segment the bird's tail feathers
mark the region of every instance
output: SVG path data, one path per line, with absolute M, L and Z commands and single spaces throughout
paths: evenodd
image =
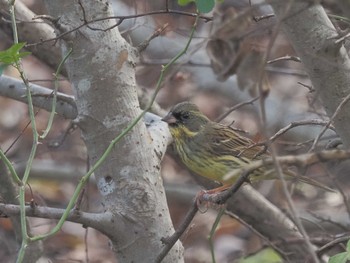
M 333 192 L 337 192 L 337 191 L 321 183 L 316 180 L 306 176 L 299 175 L 294 172 L 290 170 L 283 170 L 283 174 L 285 175 L 285 179 L 289 181 L 293 180 L 296 181 L 308 184 L 322 189 L 326 191 Z M 250 177 L 251 181 L 251 182 L 263 180 L 279 179 L 279 178 L 276 174 L 276 170 L 274 169 L 270 169 L 265 171 L 263 175 Z

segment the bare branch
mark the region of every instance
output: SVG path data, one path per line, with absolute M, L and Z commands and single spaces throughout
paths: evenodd
M 341 102 L 331 117 L 326 125 L 318 135 L 315 139 L 309 151 L 310 152 L 314 151 L 315 147 L 319 140 L 325 132 L 330 126 L 331 124 L 337 116 L 341 111 L 346 103 L 350 100 L 350 92 Z
M 67 219 L 68 221 L 81 224 L 86 227 L 91 227 L 100 230 L 101 228 L 101 222 L 106 221 L 110 216 L 106 213 L 92 213 L 84 212 L 76 210 L 72 210 Z M 51 219 L 55 219 L 59 220 L 64 212 L 65 210 L 63 209 L 47 207 L 40 206 L 36 206 L 32 208 L 31 206 L 26 206 L 26 212 L 27 216 L 32 217 L 37 217 Z M 20 211 L 19 205 L 8 204 L 0 203 L 0 212 L 2 215 L 11 216 L 19 215 Z
M 25 96 L 26 89 L 23 81 L 18 80 L 14 78 L 3 75 L 0 78 L 0 95 L 11 98 L 27 103 L 27 100 Z M 35 84 L 30 84 L 33 100 L 33 105 L 37 107 L 42 108 L 48 111 L 52 110 L 52 101 L 53 97 L 52 90 L 43 87 Z M 74 97 L 63 93 L 57 92 L 57 101 L 56 112 L 65 117 L 69 119 L 74 119 L 77 115 L 77 111 Z
M 348 235 L 344 235 L 344 236 L 337 238 L 328 243 L 321 247 L 317 250 L 317 254 L 320 254 L 318 255 L 325 253 L 326 250 L 330 249 L 336 245 L 339 245 L 337 244 L 342 243 L 348 241 L 350 238 L 350 236 Z
M 327 126 L 329 122 L 327 121 L 322 120 L 318 119 L 314 119 L 310 120 L 304 120 L 291 122 L 290 124 L 280 130 L 268 139 L 270 140 L 268 141 L 273 142 L 279 137 L 291 129 L 296 127 L 308 125 L 316 125 Z M 334 128 L 331 124 L 327 127 L 333 130 L 334 130 Z M 259 145 L 260 145 L 260 143 L 256 144 Z M 263 144 L 265 144 L 264 142 Z
M 169 252 L 174 245 L 179 239 L 185 231 L 192 221 L 194 217 L 198 211 L 198 207 L 196 201 L 194 201 L 190 209 L 186 215 L 184 219 L 177 230 L 171 236 L 162 238 L 162 241 L 165 245 L 157 257 L 155 261 L 156 263 L 160 263 L 165 257 Z
M 202 15 L 198 15 L 195 13 L 191 13 L 183 11 L 175 10 L 156 10 L 158 11 L 154 11 L 138 14 L 122 16 L 111 16 L 90 20 L 88 21 L 85 19 L 84 23 L 77 26 L 58 35 L 58 36 L 48 39 L 41 40 L 40 42 L 32 43 L 25 45 L 28 47 L 30 47 L 45 43 L 47 42 L 56 41 L 67 36 L 67 35 L 72 33 L 86 26 L 90 29 L 93 30 L 107 31 L 112 29 L 121 24 L 124 20 L 147 16 L 167 14 L 181 15 L 186 16 L 194 17 L 194 18 L 198 16 L 199 18 L 204 20 L 205 22 L 212 21 L 212 17 L 210 17 Z M 108 20 L 117 20 L 119 21 L 114 24 L 115 25 L 102 29 L 93 28 L 89 25 L 98 22 L 105 21 Z
M 337 160 L 337 161 L 349 159 L 350 157 L 350 151 L 340 150 L 327 150 L 323 151 L 314 153 L 309 153 L 297 155 L 293 155 L 283 156 L 276 157 L 276 161 L 281 164 L 290 165 L 294 165 L 304 167 L 314 164 L 318 162 L 333 161 Z M 274 163 L 272 158 L 266 158 L 266 159 L 254 161 L 244 166 L 243 168 L 232 171 L 225 175 L 223 179 L 224 181 L 228 181 L 233 178 L 238 176 L 244 171 L 249 171 L 257 169 L 266 165 L 270 165 Z
M 214 121 L 218 122 L 222 121 L 225 118 L 232 112 L 238 109 L 243 106 L 247 105 L 251 105 L 257 100 L 261 97 L 258 96 L 248 101 L 240 103 L 232 107 L 220 116 Z
M 165 30 L 168 26 L 168 23 L 162 26 L 162 27 L 158 29 L 149 37 L 139 44 L 137 48 L 140 53 L 144 51 L 153 39 L 161 35 Z

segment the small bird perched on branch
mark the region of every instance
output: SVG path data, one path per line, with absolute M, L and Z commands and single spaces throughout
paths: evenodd
M 203 114 L 199 110 L 195 104 L 188 102 L 182 102 L 173 107 L 171 110 L 162 120 L 168 123 L 169 129 L 174 141 L 175 149 L 182 161 L 189 169 L 197 174 L 219 182 L 224 186 L 211 190 L 211 193 L 216 193 L 225 190 L 235 183 L 238 177 L 234 177 L 226 181 L 223 179 L 226 174 L 236 169 L 244 168 L 244 166 L 252 162 L 252 161 L 269 157 L 269 153 L 264 150 L 263 146 L 254 146 L 254 142 L 250 139 L 239 134 L 230 127 L 211 121 Z M 275 171 L 271 165 L 270 167 L 262 167 L 255 170 L 250 174 L 250 181 L 254 181 L 274 179 L 279 179 Z M 308 177 L 297 175 L 287 169 L 284 173 L 287 179 L 294 179 L 332 192 L 332 189 Z

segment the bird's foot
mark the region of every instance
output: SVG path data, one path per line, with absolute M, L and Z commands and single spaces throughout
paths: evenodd
M 212 190 L 216 190 L 218 189 L 213 189 L 211 190 L 202 190 L 197 193 L 196 198 L 196 202 L 198 209 L 201 213 L 205 213 L 210 207 L 215 208 L 222 208 L 226 205 L 221 201 L 221 196 L 220 194 L 226 190 L 214 191 Z

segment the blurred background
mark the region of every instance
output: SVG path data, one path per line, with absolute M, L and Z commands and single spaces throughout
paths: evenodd
M 193 40 L 186 55 L 173 65 L 165 78 L 162 89 L 157 97 L 154 112 L 162 117 L 176 103 L 187 100 L 194 102 L 212 121 L 227 113 L 221 122 L 236 128 L 256 142 L 265 140 L 290 123 L 309 119 L 328 120 L 317 95 L 288 41 L 276 24 L 270 7 L 253 0 L 254 7 L 250 7 L 248 1 L 225 1 L 216 5 L 215 10 L 200 20 Z M 71 121 L 56 114 L 52 130 L 47 138 L 39 146 L 30 176 L 28 198 L 40 205 L 64 208 L 71 196 L 79 179 L 88 168 L 86 149 L 80 137 L 80 129 L 70 129 Z M 141 106 L 147 102 L 155 88 L 162 65 L 170 61 L 187 44 L 194 17 L 170 13 L 172 14 L 151 15 L 124 20 L 118 28 L 126 40 L 136 47 L 159 29 L 165 27 L 160 36 L 153 39 L 141 55 L 137 64 L 137 81 Z M 349 219 L 341 194 L 328 193 L 310 186 L 301 184 L 291 184 L 294 201 L 311 236 L 326 238 L 348 231 Z M 108 239 L 97 231 L 72 223 L 66 223 L 60 233 L 45 241 L 43 262 L 116 262 L 108 244 Z M 30 150 L 32 138 L 26 104 L 0 96 L 0 147 L 13 162 L 18 172 L 23 173 Z M 162 163 L 162 174 L 167 192 L 169 207 L 175 227 L 180 224 L 196 193 L 207 183 L 188 171 L 170 148 Z M 235 262 L 243 256 L 258 252 L 265 243 L 259 236 L 238 220 L 226 215 L 222 218 L 213 240 L 217 262 Z M 199 213 L 182 238 L 185 249 L 186 262 L 211 262 L 208 235 L 218 212 L 217 208 L 210 208 L 204 213 Z M 303 153 L 308 151 L 323 126 L 308 125 L 294 128 L 279 138 L 274 144 L 280 155 Z M 53 60 L 60 61 L 61 57 L 40 57 L 41 45 L 30 48 L 33 54 L 23 59 L 24 70 L 31 82 L 52 89 L 55 69 Z M 331 187 L 336 187 L 334 177 L 346 193 L 349 186 L 346 163 L 331 165 L 315 165 L 301 172 L 313 177 Z M 165 0 L 146 1 L 135 0 L 131 1 L 111 1 L 115 14 L 122 16 L 144 13 L 165 9 Z M 16 255 L 17 249 L 10 221 L 6 218 L 0 218 L 0 259 L 10 263 Z M 273 203 L 284 209 L 286 205 L 279 182 L 265 182 L 254 186 Z M 88 211 L 100 211 L 99 195 L 94 182 L 90 182 L 85 191 L 81 209 Z M 12 36 L 8 29 L 8 11 L 3 9 L 0 14 L 0 51 L 12 46 Z M 56 221 L 33 218 L 31 222 L 35 233 L 46 233 Z M 323 149 L 337 140 L 336 132 L 328 130 L 317 145 L 317 149 Z M 22 0 L 24 4 L 36 14 L 46 14 L 41 0 Z M 343 10 L 333 0 L 321 1 L 324 8 L 331 15 L 342 15 Z M 49 112 L 36 108 L 36 119 L 38 131 L 45 129 Z M 195 5 L 180 6 L 174 1 L 169 1 L 169 9 L 195 13 Z M 63 73 L 61 78 L 59 92 L 74 95 L 70 84 Z M 20 78 L 15 69 L 8 67 L 2 74 Z M 348 25 L 338 20 L 332 19 L 338 29 L 345 29 Z M 53 54 L 59 50 L 58 44 L 50 43 Z M 262 103 L 266 114 L 266 122 L 262 116 Z M 228 111 L 241 103 L 243 104 L 233 111 Z M 268 51 L 267 64 L 262 66 Z M 257 83 L 261 83 L 260 91 Z

